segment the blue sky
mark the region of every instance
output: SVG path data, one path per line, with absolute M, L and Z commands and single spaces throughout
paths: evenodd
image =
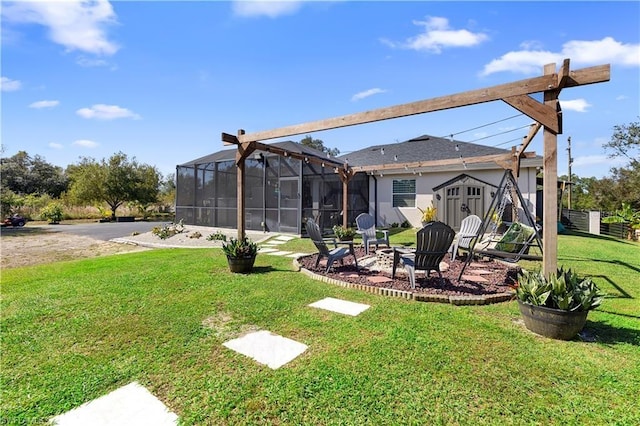
M 560 96 L 565 131 L 558 138 L 558 172 L 567 173 L 567 137 L 571 137 L 574 175 L 602 177 L 622 162 L 609 159 L 601 146 L 611 138 L 613 126 L 640 121 L 640 2 L 296 2 L 155 2 L 98 1 L 2 2 L 1 105 L 3 157 L 23 150 L 64 168 L 84 157 L 103 159 L 121 150 L 143 163 L 155 165 L 164 174 L 175 172 L 174 166 L 225 148 L 220 140 L 221 132 L 236 134 L 238 129 L 254 132 L 468 91 L 542 75 L 542 65 L 570 58 L 572 70 L 611 63 L 611 82 L 565 89 Z M 478 105 L 311 134 L 344 153 L 373 145 L 399 142 L 424 134 L 442 136 L 454 134 L 457 140 L 507 148 L 519 144 L 533 121 L 500 101 Z M 542 131 L 528 148 L 542 155 Z M 288 137 L 297 142 L 306 135 Z

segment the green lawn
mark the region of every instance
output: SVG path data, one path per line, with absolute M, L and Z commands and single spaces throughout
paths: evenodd
M 417 302 L 385 297 L 318 282 L 292 270 L 291 259 L 259 254 L 256 272 L 247 276 L 230 274 L 220 249 L 166 249 L 2 271 L 1 340 L 1 420 L 3 424 L 37 424 L 131 382 L 139 381 L 179 415 L 183 424 L 314 424 L 318 425 L 479 424 L 601 424 L 640 425 L 640 301 L 640 244 L 583 235 L 562 235 L 559 240 L 559 264 L 574 267 L 579 273 L 592 275 L 609 296 L 599 309 L 590 313 L 586 329 L 596 342 L 548 340 L 525 330 L 515 302 L 484 306 L 460 306 Z M 225 341 L 253 329 L 265 329 L 309 345 L 307 352 L 282 368 L 274 371 L 222 346 Z M 335 297 L 372 305 L 365 313 L 353 318 L 305 306 L 324 297 Z M 309 240 L 294 240 L 283 247 L 291 251 L 312 251 Z M 414 229 L 392 235 L 394 245 L 414 241 Z

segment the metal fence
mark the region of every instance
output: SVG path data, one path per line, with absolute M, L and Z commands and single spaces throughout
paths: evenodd
M 596 233 L 596 231 L 590 229 L 590 213 L 587 211 L 583 211 L 562 209 L 561 216 L 561 222 L 564 227 L 571 230 Z M 615 238 L 626 239 L 630 229 L 630 223 L 603 223 L 602 219 L 612 214 L 605 212 L 600 212 L 599 229 L 599 234 L 615 237 Z

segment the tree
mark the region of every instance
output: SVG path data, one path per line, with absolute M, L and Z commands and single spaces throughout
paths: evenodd
M 100 163 L 91 158 L 82 158 L 79 164 L 68 166 L 67 173 L 71 181 L 70 193 L 76 200 L 89 203 L 98 202 L 106 202 L 111 209 L 111 218 L 115 221 L 117 208 L 126 202 L 133 202 L 142 205 L 148 205 L 157 201 L 159 190 L 160 175 L 155 167 L 138 163 L 134 157 L 130 161 L 125 153 L 120 152 L 111 156 L 108 160 L 103 159 Z
M 610 141 L 604 145 L 605 150 L 610 150 L 614 152 L 609 153 L 609 158 L 621 157 L 625 157 L 630 160 L 630 166 L 638 166 L 640 162 L 637 158 L 640 158 L 640 122 L 635 122 L 628 125 L 618 125 L 614 126 L 614 133 Z
M 309 135 L 308 135 L 300 141 L 302 145 L 313 148 L 322 152 L 324 152 L 332 156 L 336 156 L 340 154 L 339 148 L 329 148 L 325 147 L 323 141 L 319 139 L 314 139 Z
M 42 195 L 46 194 L 57 198 L 62 193 L 68 189 L 68 179 L 65 175 L 62 168 L 46 162 L 44 158 L 38 155 L 31 157 L 26 151 L 20 151 L 12 157 L 0 159 L 0 168 L 1 180 L 3 189 L 9 189 L 18 194 L 26 195 L 31 194 Z
M 630 205 L 632 209 L 640 210 L 640 121 L 626 125 L 618 125 L 614 126 L 614 133 L 610 141 L 604 145 L 605 150 L 610 150 L 609 157 L 623 157 L 629 159 L 629 163 L 626 167 L 615 168 L 611 168 L 612 178 L 616 185 L 610 191 L 615 194 L 616 199 L 614 204 L 617 207 L 624 203 Z

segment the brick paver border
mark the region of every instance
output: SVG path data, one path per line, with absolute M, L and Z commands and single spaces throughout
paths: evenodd
M 308 276 L 313 279 L 347 288 L 352 288 L 383 296 L 403 298 L 420 302 L 425 302 L 448 303 L 459 306 L 466 305 L 485 305 L 509 301 L 514 299 L 515 293 L 502 293 L 487 295 L 453 296 L 430 294 L 400 290 L 346 282 L 315 273 L 302 267 L 297 258 L 293 260 L 293 265 L 296 270 Z

